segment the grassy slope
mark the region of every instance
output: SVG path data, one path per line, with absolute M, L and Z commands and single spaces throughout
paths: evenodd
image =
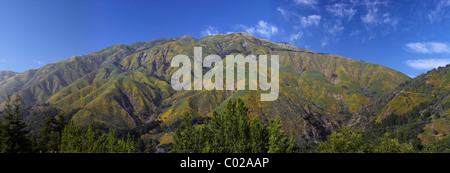
M 67 60 L 48 65 L 36 70 L 30 70 L 6 81 L 0 83 L 0 100 L 8 94 L 18 92 L 22 94 L 26 103 L 33 104 L 46 102 L 68 111 L 72 109 L 77 110 L 72 119 L 82 124 L 92 120 L 102 123 L 112 128 L 127 129 L 155 120 L 163 120 L 166 125 L 176 122 L 184 112 L 189 112 L 196 116 L 207 116 L 212 110 L 221 111 L 228 99 L 244 98 L 253 116 L 259 116 L 264 122 L 279 115 L 286 130 L 293 130 L 300 132 L 297 137 L 309 140 L 319 140 L 338 127 L 346 124 L 346 117 L 353 115 L 368 103 L 380 97 L 410 78 L 400 72 L 374 64 L 361 62 L 347 58 L 329 54 L 319 54 L 289 45 L 272 42 L 242 33 L 211 36 L 200 39 L 195 39 L 189 36 L 161 39 L 129 45 L 119 44 L 85 56 L 76 56 Z M 222 57 L 229 54 L 258 55 L 263 54 L 280 56 L 280 96 L 275 102 L 258 102 L 261 91 L 174 91 L 171 87 L 169 81 L 176 69 L 170 67 L 170 61 L 175 55 L 185 54 L 192 58 L 194 47 L 203 47 L 203 55 L 216 54 Z
M 436 141 L 440 140 L 447 136 L 450 132 L 450 67 L 445 67 L 430 71 L 428 73 L 421 75 L 406 83 L 404 88 L 399 92 L 384 106 L 382 108 L 377 115 L 376 122 L 380 122 L 390 116 L 406 116 L 406 114 L 411 114 L 411 110 L 417 117 L 422 117 L 423 121 L 418 122 L 423 126 L 422 133 L 418 135 L 424 145 L 429 145 Z

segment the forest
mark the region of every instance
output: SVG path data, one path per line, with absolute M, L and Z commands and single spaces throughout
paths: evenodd
M 250 117 L 246 106 L 243 100 L 229 101 L 223 114 L 213 112 L 210 118 L 192 117 L 188 112 L 184 115 L 182 120 L 170 126 L 165 126 L 157 121 L 147 124 L 139 128 L 126 131 L 117 131 L 104 128 L 98 123 L 93 122 L 86 126 L 78 126 L 72 121 L 68 121 L 64 114 L 48 115 L 42 122 L 42 126 L 37 134 L 32 133 L 22 118 L 20 99 L 19 95 L 8 96 L 1 120 L 0 147 L 0 153 L 149 153 L 160 152 L 183 153 L 297 153 L 306 151 L 300 142 L 295 140 L 293 131 L 289 132 L 282 131 L 282 123 L 278 117 L 266 124 L 262 123 L 257 117 Z M 307 152 L 320 153 L 385 153 L 450 152 L 450 139 L 446 138 L 426 147 L 421 144 L 417 136 L 423 126 L 419 124 L 410 123 L 421 117 L 411 111 L 404 116 L 391 116 L 380 123 L 364 129 L 356 127 L 343 127 L 329 135 L 325 141 L 314 144 Z M 173 142 L 161 147 L 158 141 L 139 138 L 139 134 L 148 130 L 173 133 Z M 408 124 L 400 129 L 396 128 L 400 124 Z M 416 108 L 426 107 L 426 102 Z

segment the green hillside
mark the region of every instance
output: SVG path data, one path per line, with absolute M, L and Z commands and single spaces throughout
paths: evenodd
M 0 82 L 4 81 L 18 74 L 17 72 L 9 71 L 0 71 Z
M 143 132 L 141 128 L 158 121 L 170 131 L 170 127 L 175 126 L 186 112 L 199 119 L 209 117 L 213 110 L 221 113 L 230 99 L 242 98 L 249 108 L 250 116 L 256 116 L 264 123 L 279 116 L 284 130 L 296 132 L 296 140 L 303 142 L 323 141 L 326 136 L 340 127 L 353 122 L 370 103 L 381 98 L 406 81 L 411 79 L 407 76 L 390 68 L 370 63 L 362 62 L 336 55 L 316 53 L 284 43 L 276 43 L 243 33 L 232 34 L 220 34 L 199 39 L 188 36 L 161 39 L 136 43 L 130 45 L 118 44 L 87 55 L 74 56 L 69 59 L 50 64 L 38 69 L 26 71 L 0 83 L 0 102 L 4 102 L 7 95 L 18 93 L 22 96 L 23 104 L 27 107 L 53 107 L 67 113 L 74 122 L 80 125 L 86 125 L 90 122 L 96 122 L 112 129 L 125 130 L 141 129 L 140 135 L 161 141 L 169 138 L 167 131 L 149 130 Z M 223 58 L 228 54 L 257 55 L 280 55 L 280 93 L 278 99 L 272 102 L 259 102 L 261 91 L 250 91 L 244 90 L 224 91 L 174 91 L 170 84 L 171 75 L 178 69 L 169 66 L 173 57 L 179 54 L 185 54 L 192 59 L 194 47 L 202 47 L 204 57 L 210 54 L 216 54 Z M 398 110 L 394 105 L 384 107 L 380 117 L 396 111 L 406 111 L 416 104 L 416 100 L 411 100 L 414 104 Z M 418 99 L 424 101 L 430 101 L 429 96 L 411 95 L 405 91 L 405 98 L 398 98 L 393 102 L 411 99 Z M 439 84 L 448 87 L 448 82 Z M 203 69 L 205 73 L 209 69 Z
M 368 131 L 371 131 L 373 128 L 382 129 L 396 133 L 399 139 L 408 142 L 414 142 L 417 148 L 421 147 L 425 147 L 431 151 L 436 152 L 434 147 L 441 145 L 446 146 L 439 149 L 440 152 L 446 149 L 450 150 L 448 143 L 450 139 L 447 134 L 450 134 L 450 64 L 445 67 L 441 67 L 430 71 L 402 84 L 384 97 L 387 99 L 374 102 L 375 107 L 372 112 L 373 117 L 371 125 Z

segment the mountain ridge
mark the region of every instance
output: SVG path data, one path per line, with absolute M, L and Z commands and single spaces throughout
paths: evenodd
M 298 140 L 319 141 L 339 127 L 347 124 L 349 118 L 354 116 L 366 105 L 411 78 L 402 73 L 383 66 L 359 61 L 332 54 L 320 54 L 284 43 L 276 43 L 244 33 L 233 33 L 231 34 L 220 34 L 197 39 L 188 36 L 159 39 L 127 45 L 120 43 L 84 56 L 74 56 L 69 59 L 50 64 L 38 69 L 26 71 L 6 81 L 0 82 L 0 102 L 4 101 L 7 94 L 21 93 L 24 105 L 28 106 L 51 105 L 67 112 L 74 112 L 70 119 L 84 126 L 92 120 L 113 129 L 132 129 L 154 121 L 161 121 L 167 125 L 175 124 L 186 111 L 197 117 L 208 117 L 213 110 L 221 112 L 229 99 L 244 98 L 253 117 L 258 115 L 261 121 L 267 121 L 279 115 L 286 130 L 293 130 L 300 133 L 295 134 Z M 228 54 L 280 55 L 280 95 L 276 101 L 268 103 L 258 102 L 259 91 L 180 91 L 176 92 L 172 89 L 169 81 L 176 68 L 169 67 L 171 60 L 175 55 L 184 54 L 192 59 L 194 47 L 203 47 L 203 55 L 216 54 L 223 58 Z
M 0 82 L 4 81 L 20 73 L 12 71 L 8 71 L 4 70 L 6 71 L 0 71 Z

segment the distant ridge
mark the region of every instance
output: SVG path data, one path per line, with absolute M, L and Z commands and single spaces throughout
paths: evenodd
M 221 112 L 229 99 L 242 98 L 249 108 L 251 116 L 257 116 L 266 123 L 277 116 L 282 120 L 284 130 L 295 130 L 298 141 L 313 142 L 324 140 L 327 135 L 342 126 L 359 123 L 362 109 L 411 78 L 402 73 L 383 66 L 359 61 L 331 54 L 320 54 L 285 43 L 277 43 L 244 33 L 233 33 L 229 34 L 219 34 L 198 39 L 188 36 L 157 39 L 146 42 L 140 42 L 129 45 L 120 43 L 87 55 L 77 56 L 16 75 L 0 83 L 0 103 L 5 101 L 7 94 L 20 93 L 25 107 L 42 110 L 46 107 L 53 107 L 69 114 L 68 118 L 81 125 L 96 122 L 109 128 L 123 130 L 143 127 L 152 122 L 159 121 L 168 126 L 177 123 L 184 113 L 188 112 L 195 117 L 208 117 L 213 110 Z M 259 102 L 260 91 L 174 91 L 170 84 L 170 78 L 176 69 L 169 66 L 174 55 L 183 54 L 193 57 L 193 49 L 198 46 L 203 47 L 203 55 L 216 54 L 223 58 L 228 54 L 280 55 L 280 96 L 275 102 Z M 154 132 L 147 132 L 149 136 L 170 138 L 170 134 L 161 134 Z

